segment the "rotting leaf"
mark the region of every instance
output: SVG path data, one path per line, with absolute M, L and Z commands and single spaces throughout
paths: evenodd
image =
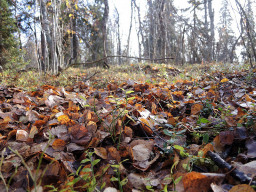
M 107 159 L 107 150 L 105 148 L 101 147 L 96 147 L 98 148 L 94 148 L 94 151 L 96 155 L 97 155 L 103 159 Z
M 84 145 L 88 144 L 91 139 L 92 134 L 85 128 L 86 127 L 80 124 L 77 124 L 73 126 L 68 128 L 68 131 L 71 135 L 71 142 L 73 142 L 79 145 Z
M 198 103 L 194 104 L 191 108 L 191 114 L 194 115 L 198 115 L 203 108 L 203 105 L 202 105 Z
M 249 185 L 245 184 L 241 184 L 239 185 L 233 186 L 229 192 L 255 192 L 255 190 Z
M 53 143 L 52 144 L 52 148 L 56 151 L 63 151 L 65 149 L 66 143 L 64 140 L 60 139 L 55 139 Z

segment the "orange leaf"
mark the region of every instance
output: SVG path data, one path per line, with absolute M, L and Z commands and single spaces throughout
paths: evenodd
M 46 125 L 46 121 L 42 120 L 36 120 L 34 124 L 34 126 L 36 126 L 38 128 L 42 127 L 45 123 Z
M 56 141 L 55 139 L 52 145 L 52 148 L 57 151 L 61 151 L 64 150 L 66 143 L 64 140 L 60 139 L 56 139 Z
M 111 160 L 117 160 L 115 161 L 119 162 L 121 161 L 121 157 L 119 153 L 115 147 L 109 147 L 107 151 L 108 151 L 108 159 Z
M 191 113 L 192 115 L 196 115 L 200 113 L 200 112 L 203 108 L 203 106 L 202 105 L 197 103 L 198 104 L 194 104 L 191 108 Z
M 169 119 L 168 117 L 167 123 L 168 121 L 168 124 L 170 124 L 174 126 L 176 125 L 176 120 L 172 115 Z
M 202 152 L 202 157 L 205 158 L 208 151 L 213 151 L 214 148 L 212 144 L 210 143 L 209 143 L 205 146 L 204 147 L 202 150 L 199 151 Z
M 210 184 L 207 180 L 207 176 L 200 174 L 202 173 L 194 172 L 189 172 L 191 173 L 187 173 L 183 179 L 184 190 L 188 192 L 199 192 L 197 191 L 204 192 L 208 192 L 208 191 L 210 188 Z
M 152 135 L 153 133 L 152 128 L 151 130 L 152 125 L 150 121 L 144 118 L 140 118 L 138 119 L 142 122 L 142 126 L 144 130 L 144 132 L 145 130 L 147 134 Z

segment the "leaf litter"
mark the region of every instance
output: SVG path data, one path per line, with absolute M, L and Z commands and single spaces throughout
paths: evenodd
M 0 86 L 0 130 L 1 174 L 0 191 L 11 191 L 95 191 L 187 191 L 191 192 L 202 191 L 254 191 L 251 186 L 255 186 L 256 128 L 256 88 L 254 84 L 247 84 L 245 77 L 249 71 L 230 73 L 215 72 L 203 76 L 199 79 L 179 80 L 170 84 L 162 81 L 158 83 L 138 82 L 129 79 L 121 85 L 114 81 L 108 84 L 105 89 L 96 89 L 83 82 L 79 82 L 73 86 L 62 88 L 45 85 L 34 91 L 26 92 L 17 88 Z

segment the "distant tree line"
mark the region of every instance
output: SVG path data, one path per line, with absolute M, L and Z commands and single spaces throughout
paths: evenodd
M 57 74 L 61 69 L 81 63 L 85 65 L 94 61 L 100 61 L 103 66 L 107 67 L 111 64 L 121 64 L 129 62 L 133 55 L 131 55 L 131 34 L 136 32 L 137 39 L 138 61 L 149 58 L 151 62 L 167 63 L 171 61 L 167 58 L 172 58 L 172 62 L 182 65 L 186 63 L 217 62 L 225 62 L 232 63 L 238 61 L 237 49 L 240 48 L 243 61 L 248 61 L 252 67 L 256 60 L 256 48 L 255 19 L 253 9 L 254 3 L 250 0 L 246 0 L 242 3 L 238 0 L 234 0 L 236 7 L 232 7 L 229 0 L 221 0 L 220 18 L 216 18 L 216 13 L 213 2 L 218 0 L 187 0 L 188 6 L 181 9 L 176 8 L 173 0 L 145 0 L 146 12 L 141 13 L 141 3 L 137 0 L 130 0 L 131 11 L 128 35 L 126 40 L 121 35 L 120 10 L 115 8 L 113 16 L 109 14 L 110 10 L 108 0 L 94 0 L 90 1 L 76 0 L 0 0 L 0 65 L 4 68 L 24 62 L 28 62 L 41 71 L 50 71 Z M 233 11 L 239 13 L 240 20 L 236 25 L 240 35 L 236 35 L 232 27 L 235 20 L 231 17 Z

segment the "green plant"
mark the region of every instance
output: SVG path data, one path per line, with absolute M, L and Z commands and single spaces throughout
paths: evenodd
M 126 95 L 125 99 L 121 98 L 114 98 L 113 96 L 109 96 L 109 101 L 116 104 L 116 107 L 110 112 L 112 119 L 110 123 L 105 122 L 100 116 L 97 111 L 96 108 L 95 102 L 94 101 L 93 110 L 94 112 L 97 116 L 100 122 L 104 124 L 105 130 L 109 132 L 110 134 L 111 140 L 112 138 L 113 143 L 117 143 L 117 149 L 119 149 L 119 147 L 121 140 L 121 134 L 117 132 L 116 126 L 118 122 L 118 120 L 121 120 L 122 122 L 122 127 L 125 126 L 124 121 L 123 123 L 123 118 L 128 112 L 128 110 L 126 108 L 127 105 L 129 100 L 132 100 L 136 98 L 134 97 L 128 97 L 129 94 L 133 93 L 133 91 L 126 91 Z M 124 88 L 123 91 L 125 91 Z M 127 121 L 126 124 L 128 123 Z M 118 138 L 117 136 L 118 133 Z M 121 131 L 120 129 L 119 131 Z M 124 106 L 126 107 L 123 107 Z
M 100 161 L 100 159 L 94 159 L 93 156 L 94 152 L 85 151 L 87 158 L 81 161 L 81 164 L 85 164 L 89 163 L 90 166 L 88 167 L 84 167 L 83 169 L 83 165 L 80 166 L 76 172 L 77 173 L 73 173 L 69 176 L 75 176 L 75 179 L 67 183 L 68 190 L 69 189 L 74 190 L 73 187 L 74 185 L 80 181 L 83 181 L 84 185 L 79 188 L 84 189 L 85 189 L 89 192 L 97 191 L 101 191 L 97 188 L 99 184 L 97 181 L 97 175 L 95 175 L 94 168 Z M 102 170 L 102 174 L 104 174 L 109 167 L 109 165 Z M 105 183 L 101 183 L 100 188 L 101 189 L 103 189 L 105 185 Z M 83 174 L 80 174 L 80 172 L 83 172 Z
M 123 160 L 125 161 L 121 161 L 119 164 L 113 165 L 110 166 L 114 169 L 114 171 L 116 174 L 116 176 L 113 176 L 110 180 L 113 182 L 118 182 L 118 184 L 120 192 L 123 192 L 123 186 L 127 184 L 128 180 L 126 176 L 124 179 L 121 179 L 121 174 L 120 167 L 121 167 L 123 162 L 127 161 L 128 160 Z

